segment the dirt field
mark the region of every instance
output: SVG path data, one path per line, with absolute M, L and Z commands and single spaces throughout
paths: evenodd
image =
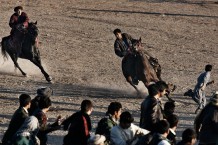
M 112 101 L 119 101 L 122 103 L 124 110 L 128 110 L 134 115 L 136 124 L 139 124 L 140 105 L 144 98 L 137 98 L 134 90 L 125 80 L 121 71 L 121 59 L 116 56 L 114 52 L 113 46 L 115 38 L 112 31 L 117 28 L 132 35 L 132 37 L 137 38 L 141 37 L 145 47 L 153 56 L 158 58 L 162 67 L 162 76 L 167 82 L 171 82 L 177 85 L 177 89 L 172 96 L 177 101 L 176 113 L 180 118 L 177 134 L 180 141 L 181 133 L 186 127 L 193 127 L 193 123 L 195 116 L 194 111 L 197 105 L 189 98 L 182 95 L 189 88 L 193 88 L 200 72 L 204 70 L 205 64 L 210 63 L 215 66 L 211 78 L 215 80 L 215 84 L 207 88 L 207 96 L 209 97 L 212 91 L 217 90 L 218 64 L 218 6 L 217 1 L 174 0 L 170 1 L 158 0 L 143 1 L 129 0 L 48 0 L 37 0 L 33 1 L 27 0 L 0 0 L 0 38 L 8 35 L 10 31 L 8 24 L 9 19 L 15 6 L 22 5 L 32 21 L 37 21 L 40 32 L 39 38 L 40 42 L 40 48 L 43 65 L 54 80 L 54 84 L 48 84 L 43 77 L 40 71 L 32 64 L 26 60 L 19 61 L 21 66 L 29 75 L 27 78 L 23 77 L 20 72 L 15 73 L 11 60 L 4 62 L 1 56 L 0 70 L 0 139 L 7 128 L 7 127 L 13 113 L 18 106 L 18 96 L 23 92 L 31 94 L 31 97 L 35 97 L 37 88 L 44 86 L 49 86 L 54 89 L 53 106 L 49 114 L 49 121 L 53 122 L 60 113 L 64 117 L 73 113 L 79 109 L 80 104 L 83 99 L 91 99 L 94 103 L 95 108 L 92 115 L 93 133 L 97 122 L 103 117 L 108 105 Z M 61 145 L 63 137 L 67 132 L 61 131 L 57 131 L 49 134 L 49 144 L 54 145 Z M 146 93 L 146 89 L 140 84 L 141 89 Z M 165 97 L 162 101 L 166 101 Z

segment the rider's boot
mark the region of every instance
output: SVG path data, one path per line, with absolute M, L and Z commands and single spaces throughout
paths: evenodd
M 135 76 L 132 81 L 134 85 L 138 85 L 139 81 L 138 82 L 138 78 L 139 77 Z

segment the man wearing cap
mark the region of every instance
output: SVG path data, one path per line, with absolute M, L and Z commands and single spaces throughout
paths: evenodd
M 31 106 L 29 110 L 28 110 L 30 115 L 31 115 L 35 112 L 34 111 L 38 109 L 38 105 L 40 100 L 51 96 L 53 95 L 53 91 L 52 88 L 48 87 L 42 87 L 38 89 L 37 90 L 37 95 L 33 100 L 32 98 L 31 105 Z
M 14 30 L 18 23 L 19 24 L 23 24 L 23 28 L 27 28 L 28 26 L 29 19 L 27 14 L 24 12 L 23 13 L 23 8 L 22 6 L 18 6 L 14 8 L 14 12 L 16 12 L 10 17 L 9 26 L 12 28 L 11 33 L 12 35 L 14 31 Z
M 199 141 L 199 145 L 216 145 L 217 142 L 218 144 L 218 92 L 215 92 L 213 96 L 210 98 L 210 102 L 206 105 L 196 118 L 194 123 L 195 125 L 195 130 L 197 134 Z

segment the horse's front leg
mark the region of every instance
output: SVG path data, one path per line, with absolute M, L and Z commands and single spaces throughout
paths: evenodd
M 127 76 L 129 77 L 126 77 L 127 82 L 132 86 L 134 87 L 134 88 L 137 92 L 138 95 L 140 93 L 138 89 L 134 84 L 131 76 Z
M 18 57 L 14 54 L 10 55 L 11 58 L 14 63 L 15 67 L 15 71 L 17 67 L 18 68 L 22 74 L 22 75 L 26 77 L 27 75 L 20 67 L 17 61 L 18 59 Z

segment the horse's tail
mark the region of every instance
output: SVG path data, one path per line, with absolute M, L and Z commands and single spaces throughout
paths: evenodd
M 5 59 L 8 59 L 7 51 L 6 51 L 4 43 L 6 43 L 3 41 L 7 41 L 6 40 L 5 36 L 3 39 L 2 37 L 1 45 L 1 49 L 2 55 L 5 61 Z

